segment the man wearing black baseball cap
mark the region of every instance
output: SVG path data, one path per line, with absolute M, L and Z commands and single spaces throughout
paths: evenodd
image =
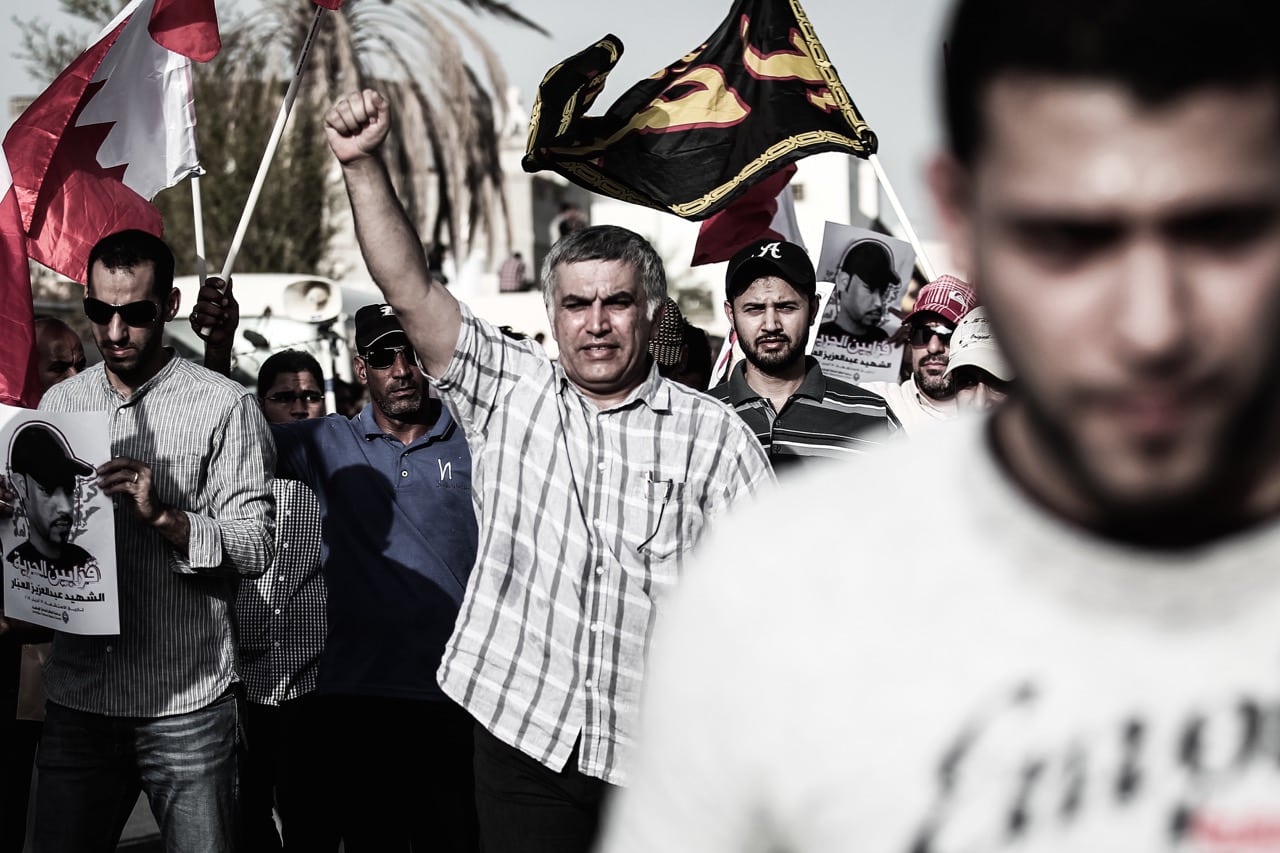
M 898 426 L 881 396 L 824 375 L 816 359 L 805 354 L 805 345 L 818 311 L 815 269 L 803 248 L 788 241 L 766 238 L 747 245 L 733 256 L 727 268 L 725 312 L 744 355 L 727 380 L 708 392 L 732 406 L 757 435 L 777 474 L 808 458 L 844 457 L 864 451 L 888 436 Z
M 327 633 L 319 661 L 314 694 L 305 698 L 305 722 L 315 734 L 304 761 L 317 778 L 306 781 L 309 797 L 291 796 L 282 813 L 287 845 L 305 850 L 337 850 L 340 839 L 347 849 L 415 849 L 431 838 L 444 850 L 475 850 L 477 830 L 471 769 L 473 720 L 438 687 L 435 674 L 458 613 L 476 554 L 478 536 L 471 489 L 471 457 L 464 432 L 440 399 L 429 394 L 425 376 L 396 310 L 388 303 L 362 306 L 355 314 L 355 378 L 368 389 L 370 404 L 350 419 L 339 414 L 271 424 L 278 454 L 277 477 L 300 481 L 317 494 L 325 545 L 319 559 L 327 590 Z M 205 357 L 234 338 L 239 309 L 214 279 L 201 290 L 194 314 L 209 331 Z M 368 778 L 402 780 L 390 802 L 384 787 L 367 785 Z M 434 804 L 429 811 L 410 805 L 428 801 Z M 300 794 L 296 779 L 284 780 Z

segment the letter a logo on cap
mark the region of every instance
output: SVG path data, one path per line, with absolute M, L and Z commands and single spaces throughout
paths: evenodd
M 776 242 L 772 242 L 761 246 L 756 257 L 765 257 L 766 255 L 775 259 L 781 259 L 780 243 Z

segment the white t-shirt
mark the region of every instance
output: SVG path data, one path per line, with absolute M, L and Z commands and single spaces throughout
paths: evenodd
M 884 398 L 907 434 L 915 436 L 939 422 L 954 419 L 959 413 L 958 403 L 955 397 L 942 401 L 932 399 L 920 391 L 913 377 L 903 382 L 869 382 L 859 383 L 861 387 Z
M 810 471 L 723 522 L 705 543 L 655 636 L 636 773 L 613 808 L 602 848 L 609 853 L 749 853 L 753 851 L 891 853 L 1031 851 L 1252 853 L 1280 849 L 1280 523 L 1272 523 L 1207 547 L 1181 552 L 1148 552 L 1094 539 L 1031 504 L 996 465 L 981 430 L 986 419 L 967 421 L 853 463 Z M 852 547 L 832 547 L 831 529 L 841 530 Z

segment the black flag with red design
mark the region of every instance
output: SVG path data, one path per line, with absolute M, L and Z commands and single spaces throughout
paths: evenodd
M 624 49 L 619 39 L 611 34 L 550 70 L 539 87 L 523 168 L 529 173 L 549 168 L 591 191 L 637 204 L 667 210 L 685 219 L 699 220 L 716 213 L 754 183 L 802 157 L 829 150 L 865 157 L 876 151 L 876 137 L 855 108 L 797 0 L 735 0 L 729 15 L 707 42 L 663 70 L 633 86 L 602 116 L 585 116 Z

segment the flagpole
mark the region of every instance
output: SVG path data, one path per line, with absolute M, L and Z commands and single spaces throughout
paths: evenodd
M 207 259 L 206 261 L 200 182 L 200 173 L 192 173 L 190 181 L 192 194 L 193 212 L 193 225 L 195 241 L 196 265 L 200 288 L 204 286 L 207 275 Z
M 922 270 L 930 281 L 935 279 L 936 275 L 923 246 L 909 220 L 901 203 L 890 182 L 887 174 L 877 154 L 871 153 L 868 158 L 874 169 L 878 180 L 884 190 L 898 220 L 902 225 L 907 237 L 908 241 L 916 252 L 917 260 Z
M 242 243 L 276 149 L 284 131 L 284 127 L 296 99 L 305 64 L 316 37 L 325 7 L 317 5 L 314 18 L 295 68 L 295 72 L 282 104 L 253 184 L 221 273 L 221 278 L 225 281 L 229 278 Z
M 713 365 L 713 371 L 708 387 L 714 387 L 726 378 L 732 362 L 732 351 L 737 339 L 736 333 L 731 327 L 723 340 L 721 349 Z

